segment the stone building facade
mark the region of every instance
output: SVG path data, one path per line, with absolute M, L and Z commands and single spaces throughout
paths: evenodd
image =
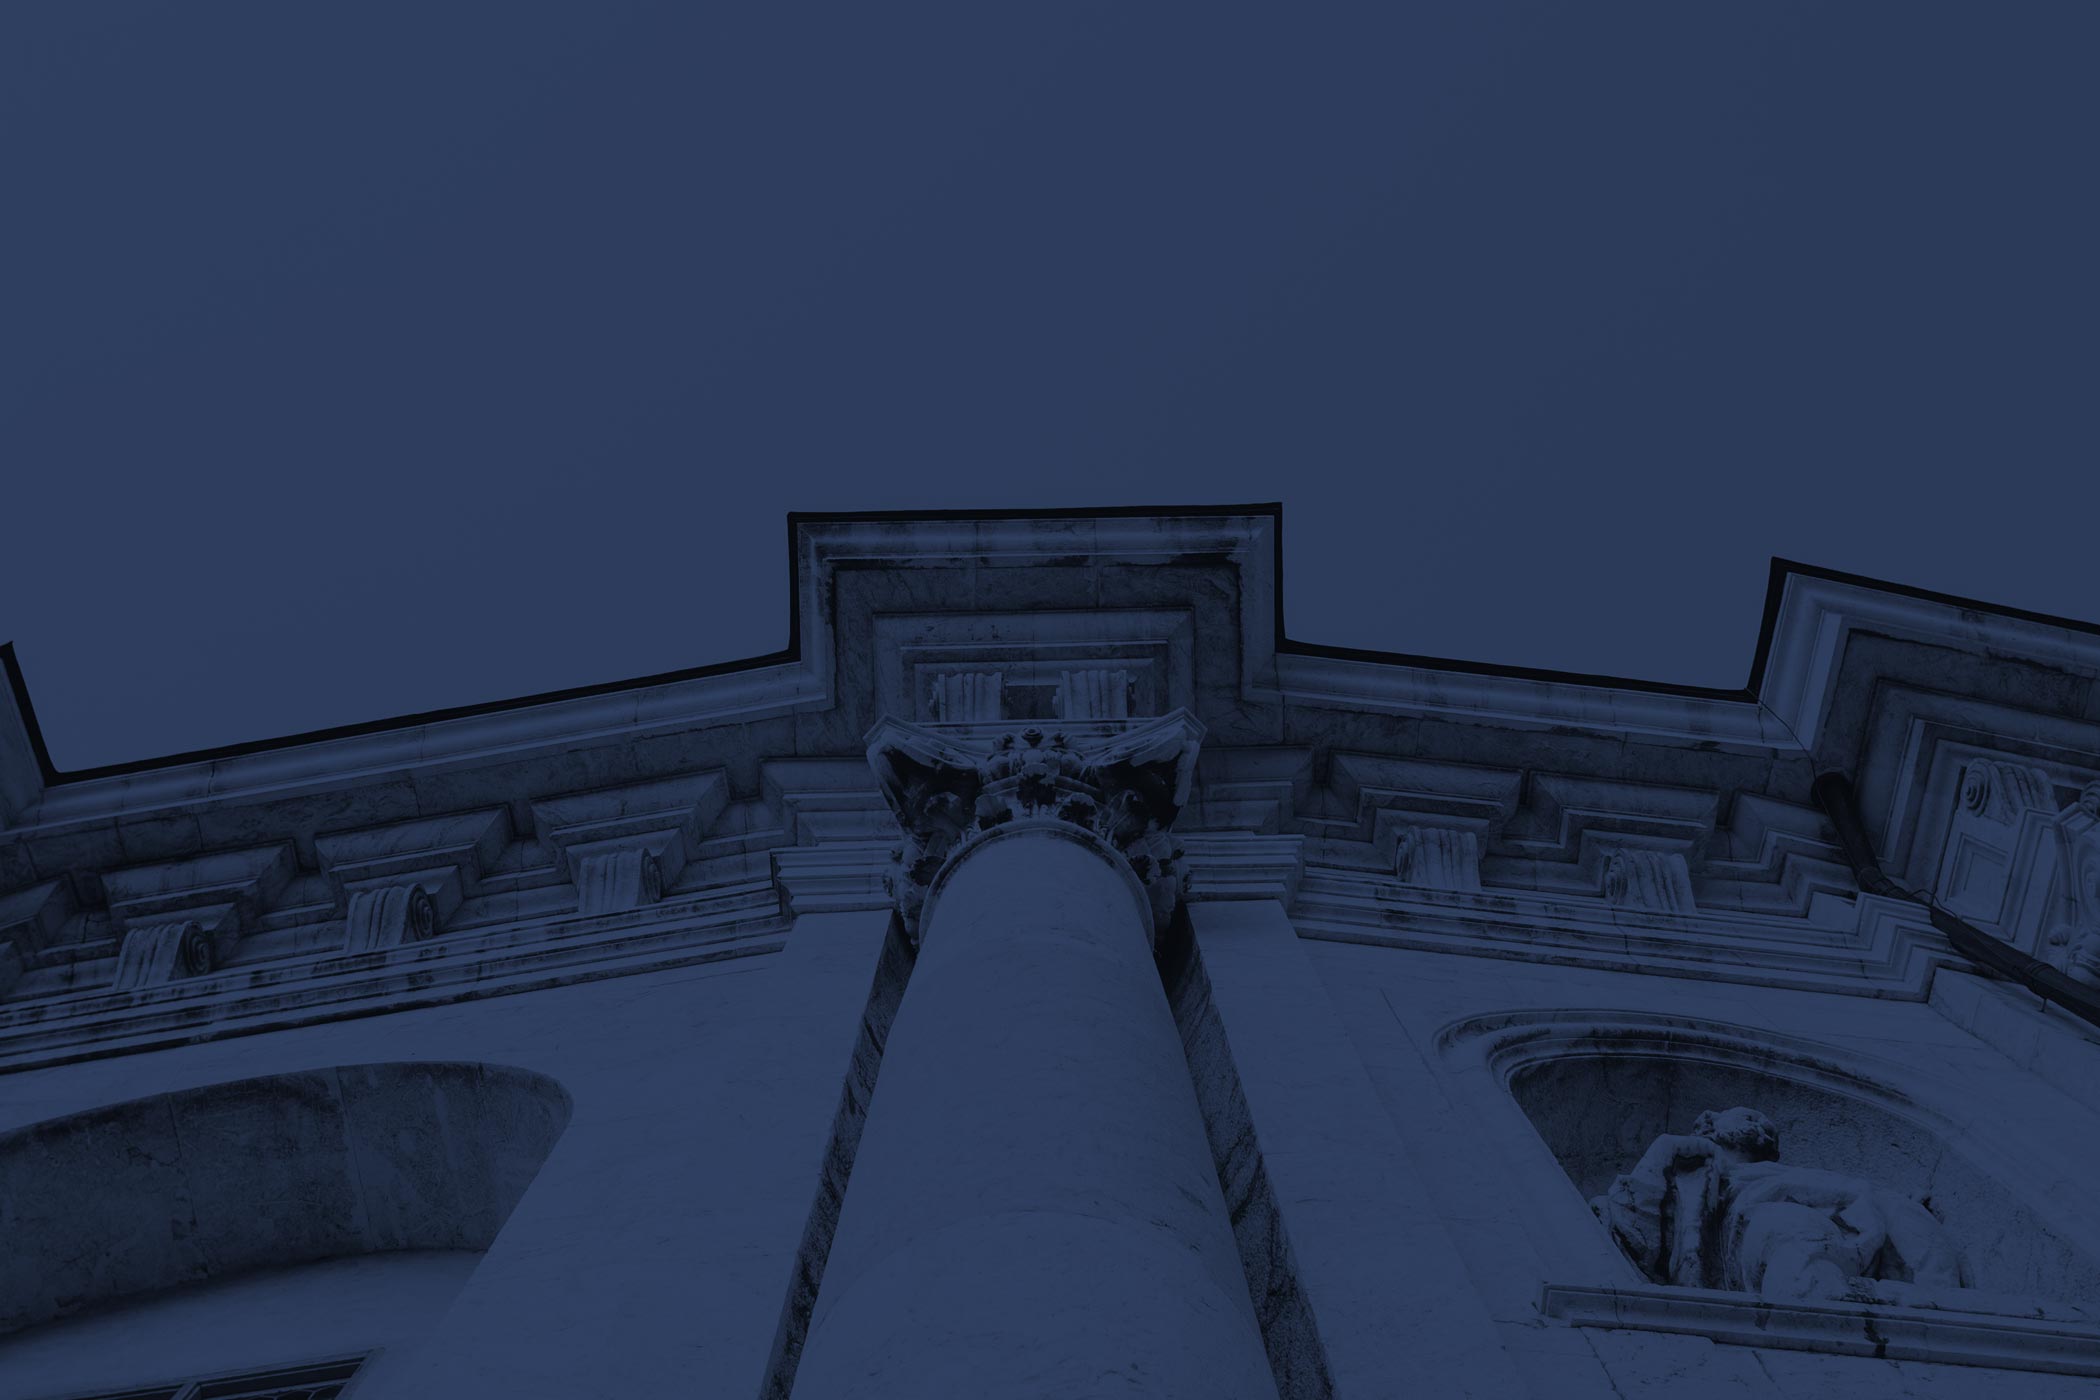
M 2088 626 L 1778 565 L 1750 688 L 1721 693 L 1306 647 L 1282 636 L 1275 509 L 792 519 L 792 645 L 753 662 L 103 771 L 52 773 L 17 675 L 0 725 L 0 1396 L 709 1397 L 1307 1397 L 2088 1396 L 2100 1375 L 2100 1045 L 2075 1003 L 2100 969 L 2100 637 Z M 1835 773 L 1857 802 L 1860 849 L 1846 850 L 1819 778 Z M 1978 961 L 1979 935 L 2041 980 Z

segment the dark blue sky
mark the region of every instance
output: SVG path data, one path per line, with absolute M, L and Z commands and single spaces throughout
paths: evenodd
M 15 638 L 57 763 L 77 767 L 734 658 L 784 644 L 787 510 L 1283 500 L 1291 634 L 1303 640 L 1730 687 L 1745 679 L 1773 553 L 2040 610 L 2097 618 L 2100 4 L 1462 4 L 1315 6 L 272 3 L 13 5 L 1 10 L 0 637 Z

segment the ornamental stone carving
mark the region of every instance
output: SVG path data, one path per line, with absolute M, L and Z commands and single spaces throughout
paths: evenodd
M 1603 879 L 1603 892 L 1607 901 L 1616 906 L 1661 913 L 1691 912 L 1694 902 L 1686 859 L 1680 852 L 1628 847 L 1611 851 L 1606 860 Z
M 1961 1290 L 1960 1261 L 1943 1225 L 1922 1203 L 1859 1177 L 1779 1162 L 1779 1133 L 1769 1118 L 1752 1108 L 1701 1113 L 1691 1134 L 1658 1136 L 1633 1168 L 1590 1204 L 1628 1256 L 1657 1284 L 1748 1292 L 1768 1301 L 1893 1301 L 1932 1305 L 1948 1290 Z
M 997 721 L 1002 718 L 1004 675 L 998 671 L 954 672 L 937 675 L 934 680 L 931 709 L 938 722 L 949 723 Z
M 1121 720 L 1129 718 L 1130 673 L 1123 669 L 1061 670 L 1055 701 L 1058 714 L 1063 721 L 1104 720 Z
M 1400 829 L 1395 845 L 1395 873 L 1402 882 L 1412 886 L 1449 891 L 1477 892 L 1481 889 L 1479 843 L 1474 831 L 1447 827 L 1411 826 Z
M 1087 831 L 1122 856 L 1151 897 L 1156 923 L 1170 915 L 1182 887 L 1181 853 L 1168 833 L 1188 799 L 1202 728 L 1185 710 L 1079 745 L 1063 734 L 1032 727 L 973 746 L 919 726 L 886 719 L 869 737 L 868 760 L 907 840 L 893 852 L 888 888 L 914 939 L 927 893 L 944 864 L 975 837 L 1020 818 L 1050 819 Z
M 344 952 L 352 954 L 370 952 L 428 939 L 437 931 L 438 913 L 430 892 L 419 883 L 406 883 L 355 889 L 349 895 Z
M 1989 759 L 1975 759 L 1965 765 L 1961 774 L 1960 799 L 1963 809 L 1978 816 L 2006 824 L 2017 823 L 2022 812 L 2031 809 L 2049 809 L 2055 806 L 2053 787 L 2046 772 L 2034 766 Z
M 590 851 L 580 856 L 572 853 L 572 866 L 579 895 L 579 913 L 586 916 L 638 909 L 660 902 L 662 891 L 662 867 L 658 856 L 645 846 Z
M 184 920 L 133 927 L 125 936 L 119 952 L 113 990 L 121 991 L 166 984 L 181 979 L 211 973 L 216 961 L 212 942 L 196 920 Z
M 2071 977 L 2089 985 L 2100 986 L 2100 782 L 2086 784 L 2078 798 L 2058 815 L 2056 826 L 2060 849 L 2060 914 L 2047 933 L 2041 955 Z

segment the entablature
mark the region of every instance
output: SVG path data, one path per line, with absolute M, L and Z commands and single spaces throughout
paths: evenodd
M 358 957 L 413 962 L 506 929 L 561 940 L 603 918 L 668 918 L 758 881 L 778 916 L 872 899 L 898 827 L 865 765 L 864 736 L 888 718 L 980 742 L 1023 723 L 1057 728 L 1082 745 L 1184 708 L 1207 734 L 1179 825 L 1192 898 L 1282 898 L 1310 931 L 1512 956 L 1604 958 L 1669 973 L 1707 967 L 1876 995 L 1914 995 L 1940 946 L 1918 921 L 1861 898 L 1809 791 L 1820 768 L 1852 773 L 1889 869 L 1936 890 L 1968 764 L 2012 761 L 2045 774 L 2058 812 L 2100 774 L 2100 639 L 2081 624 L 2027 617 L 1790 566 L 1780 570 L 1752 687 L 1729 693 L 1353 653 L 1291 642 L 1281 632 L 1278 510 L 1241 507 L 1186 511 L 1048 512 L 991 517 L 811 517 L 792 520 L 791 646 L 742 664 L 73 776 L 44 763 L 19 683 L 0 711 L 0 1009 L 66 1002 L 76 1026 L 123 975 L 128 996 L 162 996 L 186 978 L 233 982 Z

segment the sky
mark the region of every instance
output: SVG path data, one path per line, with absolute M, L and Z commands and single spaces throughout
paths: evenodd
M 1073 4 L 129 3 L 0 6 L 0 640 L 13 639 L 56 764 L 70 769 L 736 659 L 785 645 L 787 511 L 1283 502 L 1288 634 L 1301 641 L 1726 688 L 1747 679 L 1773 555 L 2044 612 L 2100 620 L 2093 537 L 2100 523 L 2099 4 L 1441 2 L 1298 6 Z

